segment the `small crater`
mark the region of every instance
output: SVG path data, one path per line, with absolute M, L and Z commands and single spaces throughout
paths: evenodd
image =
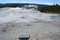
M 29 23 L 27 26 L 31 26 Z
M 3 28 L 2 31 L 2 32 L 6 32 L 7 28 Z
M 6 32 L 7 31 L 3 29 L 2 32 Z
M 22 18 L 26 18 L 24 17 L 19 17 Z

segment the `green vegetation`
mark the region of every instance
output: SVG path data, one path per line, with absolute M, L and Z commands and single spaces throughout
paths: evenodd
M 38 4 L 26 3 L 6 3 L 4 4 L 0 3 L 0 8 L 9 7 L 22 7 L 26 5 L 38 5 Z
M 29 3 L 31 4 L 27 3 L 11 3 L 1 4 L 0 2 L 0 8 L 9 7 L 23 7 L 25 5 L 37 5 L 38 6 L 38 10 L 41 12 L 48 13 L 53 13 L 58 14 L 56 13 L 60 14 L 60 5 L 56 4 L 57 5 L 53 4 L 55 5 L 49 5 L 37 4 L 33 4 Z
M 60 5 L 56 4 L 57 5 L 54 5 L 43 7 L 42 8 L 38 7 L 38 10 L 42 12 L 49 13 L 53 13 L 58 14 L 56 13 L 60 14 Z

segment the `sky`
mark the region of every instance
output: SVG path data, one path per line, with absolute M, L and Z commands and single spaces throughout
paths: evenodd
M 50 5 L 55 4 L 59 4 L 60 6 L 60 0 L 0 0 L 0 3 L 30 3 L 41 4 L 46 4 Z

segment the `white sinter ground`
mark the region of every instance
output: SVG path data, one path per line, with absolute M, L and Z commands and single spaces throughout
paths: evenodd
M 35 9 L 28 9 L 22 8 L 16 7 L 18 8 L 11 8 L 7 7 L 5 8 L 0 8 L 0 40 L 18 40 L 19 35 L 24 33 L 25 34 L 30 34 L 31 38 L 30 36 L 30 40 L 60 40 L 60 14 L 52 14 L 42 13 Z

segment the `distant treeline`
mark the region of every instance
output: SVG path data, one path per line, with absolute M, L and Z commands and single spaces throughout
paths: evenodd
M 24 5 L 17 3 L 11 3 L 1 4 L 0 2 L 0 8 L 7 7 L 21 7 L 25 5 L 23 4 Z
M 41 7 L 39 5 L 38 9 L 39 11 L 47 13 L 57 13 L 55 14 L 59 13 L 60 15 L 60 5 L 56 4 L 57 5 L 52 5 L 44 7 L 39 8 Z
M 8 3 L 4 4 L 0 3 L 0 8 L 7 7 L 23 7 L 25 5 L 40 5 L 38 4 L 27 3 Z
M 56 4 L 57 5 L 48 5 L 38 4 L 26 3 L 8 3 L 4 4 L 0 3 L 0 8 L 7 7 L 23 7 L 25 5 L 37 5 L 38 6 L 38 10 L 41 12 L 52 13 L 60 13 L 60 5 Z
M 23 7 L 25 5 L 36 5 L 42 7 L 43 6 L 47 6 L 45 5 L 39 4 L 27 3 L 8 3 L 4 4 L 0 3 L 0 8 L 7 7 Z

